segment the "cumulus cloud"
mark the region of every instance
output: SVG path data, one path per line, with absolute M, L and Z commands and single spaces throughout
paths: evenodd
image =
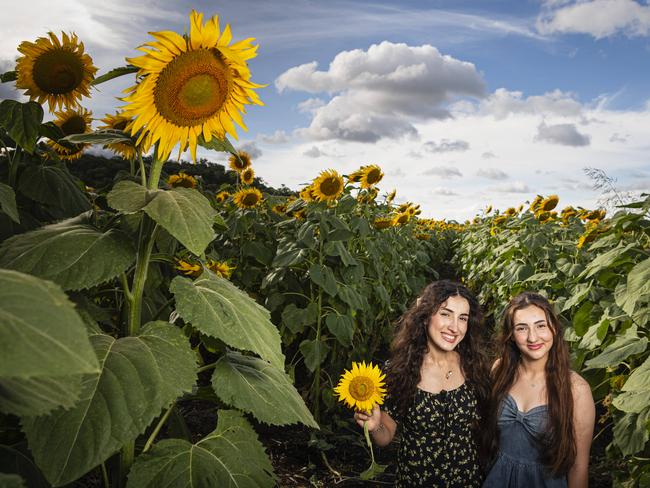
M 417 131 L 413 125 L 413 121 L 445 118 L 450 116 L 446 104 L 460 96 L 482 97 L 484 92 L 484 82 L 474 65 L 440 53 L 435 47 L 429 45 L 411 46 L 385 41 L 369 47 L 367 51 L 358 49 L 340 52 L 331 62 L 327 71 L 319 71 L 317 62 L 312 62 L 291 68 L 277 78 L 275 84 L 279 92 L 289 90 L 329 94 L 332 98 L 322 107 L 312 98 L 300 105 L 301 110 L 313 113 L 313 118 L 309 127 L 304 131 L 305 135 L 317 140 L 340 139 L 364 142 L 374 142 L 385 137 L 417 136 Z
M 447 177 L 463 177 L 462 173 L 456 168 L 451 166 L 437 166 L 427 170 L 422 173 L 425 175 L 433 175 Z
M 483 177 L 489 179 L 496 180 L 500 180 L 507 179 L 508 175 L 504 172 L 498 169 L 494 168 L 481 168 L 476 172 L 477 176 Z
M 504 184 L 496 186 L 490 188 L 490 190 L 501 193 L 527 193 L 531 192 L 529 186 L 525 183 L 521 181 L 517 181 L 508 184 Z
M 437 187 L 433 189 L 433 194 L 437 195 L 448 196 L 453 196 L 458 195 L 458 193 L 448 188 L 444 187 Z
M 467 141 L 459 140 L 451 140 L 443 139 L 441 142 L 437 143 L 434 141 L 429 141 L 423 144 L 423 149 L 429 152 L 436 153 L 448 152 L 457 151 L 464 151 L 468 150 L 470 146 Z
M 262 156 L 262 152 L 261 150 L 254 141 L 249 141 L 251 142 L 246 142 L 240 145 L 238 149 L 246 152 L 250 155 L 252 159 L 256 159 Z
M 321 156 L 325 156 L 327 155 L 316 146 L 312 146 L 311 148 L 303 152 L 303 155 L 313 158 L 317 158 Z
M 263 134 L 259 134 L 257 138 L 262 142 L 268 144 L 282 144 L 288 142 L 288 136 L 284 130 L 276 130 L 273 134 L 269 135 Z
M 622 135 L 618 133 L 614 133 L 610 138 L 609 141 L 612 142 L 619 142 L 623 143 L 627 142 L 629 135 Z
M 498 119 L 503 119 L 512 114 L 537 114 L 565 116 L 579 116 L 582 112 L 582 105 L 571 94 L 556 90 L 540 95 L 531 96 L 524 98 L 523 93 L 519 91 L 509 91 L 503 88 L 499 88 L 487 98 L 481 101 L 480 105 L 480 109 L 483 113 L 492 115 Z
M 300 113 L 305 113 L 312 114 L 322 107 L 326 105 L 325 101 L 319 98 L 310 98 L 299 103 L 297 107 Z
M 544 34 L 563 33 L 577 33 L 588 34 L 598 39 L 620 34 L 630 37 L 641 36 L 647 36 L 650 32 L 650 6 L 641 4 L 633 0 L 592 0 L 590 1 L 564 2 L 550 4 L 539 17 L 536 24 L 539 32 Z
M 481 157 L 484 159 L 491 159 L 496 157 L 496 155 L 492 152 L 487 151 L 489 152 L 484 152 Z
M 590 136 L 579 132 L 574 124 L 565 124 L 547 125 L 543 121 L 538 127 L 538 131 L 534 141 L 544 141 L 556 144 L 575 147 L 586 146 L 590 144 Z

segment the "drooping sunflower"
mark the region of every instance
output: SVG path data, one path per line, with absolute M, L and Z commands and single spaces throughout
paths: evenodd
M 68 35 L 62 32 L 61 41 L 53 32 L 49 32 L 47 37 L 40 37 L 34 42 L 23 41 L 17 49 L 24 55 L 17 59 L 16 66 L 17 77 L 16 88 L 25 89 L 25 95 L 41 104 L 47 101 L 50 112 L 63 108 L 77 108 L 83 95 L 88 97 L 90 85 L 98 68 L 93 65 L 92 58 L 84 52 L 84 46 L 74 33 Z
M 221 203 L 228 199 L 230 197 L 230 193 L 227 191 L 222 191 L 218 193 L 215 198 L 218 203 Z
M 245 151 L 238 151 L 237 155 L 233 154 L 229 158 L 229 167 L 234 171 L 239 172 L 243 171 L 251 166 L 251 156 Z
M 197 180 L 191 175 L 186 174 L 186 173 L 182 171 L 177 174 L 171 175 L 167 178 L 167 183 L 170 187 L 175 188 L 183 187 L 184 188 L 196 188 L 197 184 Z
M 196 161 L 196 145 L 201 134 L 207 143 L 214 137 L 223 139 L 227 133 L 238 139 L 233 121 L 246 130 L 242 117 L 246 104 L 263 104 L 253 89 L 263 87 L 251 82 L 247 60 L 256 56 L 257 46 L 253 45 L 251 38 L 231 44 L 232 34 L 229 24 L 221 32 L 217 15 L 203 23 L 203 15 L 193 10 L 190 14 L 190 31 L 186 38 L 172 31 L 151 32 L 154 40 L 138 48 L 146 55 L 126 60 L 139 69 L 139 83 L 129 89 L 130 94 L 123 99 L 128 103 L 124 109 L 126 114 L 135 118 L 130 127 L 132 135 L 143 129 L 140 138 L 151 133 L 150 145 L 158 143 L 157 158 L 165 161 L 175 144 L 180 144 L 180 151 L 184 152 L 189 147 L 193 160 Z
M 513 207 L 510 207 L 503 213 L 508 216 L 513 216 L 517 214 L 517 210 Z
M 108 114 L 100 120 L 105 123 L 97 128 L 101 129 L 108 129 L 125 131 L 132 119 L 123 115 L 122 113 L 118 112 L 112 115 Z M 111 150 L 125 159 L 132 160 L 136 158 L 136 149 L 131 145 L 123 143 L 112 143 L 105 146 L 104 147 Z
M 392 226 L 393 224 L 393 219 L 388 217 L 381 217 L 374 220 L 373 225 L 376 229 L 380 230 L 388 228 Z
M 234 193 L 233 198 L 233 202 L 239 207 L 243 209 L 251 209 L 255 207 L 262 202 L 262 193 L 258 189 L 254 188 L 244 188 Z
M 202 268 L 200 264 L 192 262 L 182 259 L 177 259 L 175 268 L 179 271 L 184 275 L 195 278 L 199 276 L 202 272 Z
M 350 182 L 359 182 L 361 187 L 362 188 L 367 189 L 372 187 L 378 183 L 382 179 L 384 175 L 379 166 L 375 165 L 367 165 L 363 166 L 356 171 L 351 174 L 348 178 Z
M 351 371 L 346 369 L 334 391 L 339 395 L 339 401 L 343 402 L 349 407 L 359 411 L 371 411 L 374 406 L 383 404 L 386 391 L 384 384 L 385 376 L 379 367 L 370 363 L 360 362 L 362 363 L 353 362 Z
M 498 226 L 499 226 L 506 221 L 507 221 L 508 217 L 507 215 L 501 215 L 494 218 L 493 223 L 493 225 Z
M 299 195 L 301 199 L 307 202 L 315 201 L 316 200 L 316 196 L 314 192 L 314 189 L 312 185 L 308 185 L 300 191 Z
M 553 210 L 557 205 L 559 201 L 559 199 L 558 195 L 553 194 L 555 195 L 551 195 L 543 200 L 542 201 L 540 205 L 540 209 L 547 212 Z
M 251 185 L 254 181 L 254 177 L 255 177 L 254 171 L 252 167 L 248 167 L 240 173 L 240 177 L 243 184 L 247 185 Z
M 489 214 L 492 210 L 492 205 L 488 205 L 488 206 L 485 211 L 485 214 Z
M 236 268 L 235 266 L 231 266 L 226 262 L 217 261 L 209 259 L 207 263 L 207 267 L 217 275 L 224 278 L 229 279 Z
M 537 195 L 533 201 L 530 206 L 530 211 L 534 213 L 538 210 L 540 205 L 544 199 L 541 195 Z
M 411 216 L 410 214 L 406 212 L 401 212 L 403 213 L 396 213 L 393 218 L 392 221 L 393 226 L 403 225 L 409 222 Z
M 344 185 L 343 177 L 336 171 L 329 169 L 331 170 L 322 171 L 318 177 L 313 182 L 310 186 L 315 199 L 322 202 L 323 201 L 331 202 L 337 199 L 343 191 Z
M 396 196 L 396 189 L 394 189 L 387 195 L 386 200 L 386 204 L 391 204 L 395 198 Z
M 91 132 L 92 114 L 93 113 L 81 108 L 59 112 L 55 112 L 56 117 L 54 122 L 61 130 L 65 136 L 77 134 L 83 134 Z M 84 150 L 89 144 L 71 144 L 67 147 L 54 141 L 50 140 L 48 143 L 60 158 L 66 160 L 74 160 L 80 158 Z

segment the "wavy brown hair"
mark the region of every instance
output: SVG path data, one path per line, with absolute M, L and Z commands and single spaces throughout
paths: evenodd
M 574 463 L 576 455 L 575 439 L 573 421 L 573 398 L 572 394 L 570 360 L 568 347 L 563 338 L 563 328 L 553 307 L 545 297 L 537 293 L 525 292 L 513 298 L 504 311 L 501 330 L 497 340 L 497 356 L 500 360 L 493 370 L 488 413 L 488 427 L 484 429 L 482 442 L 484 454 L 494 456 L 498 450 L 499 431 L 497 422 L 501 404 L 515 381 L 521 358 L 521 354 L 513 339 L 514 327 L 514 316 L 517 311 L 532 305 L 543 310 L 553 334 L 553 343 L 545 366 L 546 380 L 548 423 L 546 432 L 539 440 L 541 460 L 553 476 L 561 476 L 566 474 Z
M 464 285 L 446 280 L 440 280 L 429 284 L 397 323 L 397 329 L 391 345 L 391 355 L 386 367 L 388 390 L 395 403 L 399 416 L 405 416 L 412 402 L 421 377 L 420 372 L 424 357 L 428 350 L 428 327 L 431 318 L 445 301 L 452 296 L 460 296 L 468 301 L 470 308 L 467 331 L 463 339 L 456 348 L 460 356 L 460 367 L 465 378 L 475 389 L 479 406 L 479 413 L 482 418 L 487 406 L 489 369 L 484 344 L 484 332 L 482 328 L 482 312 L 476 298 Z

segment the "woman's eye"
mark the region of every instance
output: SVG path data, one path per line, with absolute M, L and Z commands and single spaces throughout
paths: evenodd
M 538 328 L 546 328 L 547 326 L 547 324 L 543 323 L 545 324 L 538 324 Z
M 468 317 L 461 317 L 461 320 L 465 322 L 468 322 Z

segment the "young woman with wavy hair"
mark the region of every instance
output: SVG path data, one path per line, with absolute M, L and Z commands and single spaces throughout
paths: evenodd
M 444 280 L 431 283 L 398 322 L 389 360 L 386 365 L 388 395 L 382 408 L 376 406 L 372 412 L 356 412 L 355 418 L 361 427 L 366 420 L 374 442 L 381 447 L 389 444 L 399 429 L 402 433 L 397 462 L 397 487 L 434 487 L 438 486 L 465 488 L 480 487 L 483 478 L 478 457 L 478 427 L 487 398 L 489 369 L 483 343 L 482 316 L 479 304 L 473 294 L 463 285 Z
M 498 358 L 493 367 L 488 419 L 489 423 L 485 428 L 482 445 L 486 453 L 497 453 L 484 484 L 484 488 L 512 488 L 524 486 L 528 488 L 557 487 L 581 488 L 588 486 L 588 464 L 595 417 L 595 408 L 589 384 L 570 368 L 569 350 L 563 338 L 562 326 L 549 301 L 539 293 L 524 292 L 511 300 L 504 312 L 500 334 L 497 343 Z

